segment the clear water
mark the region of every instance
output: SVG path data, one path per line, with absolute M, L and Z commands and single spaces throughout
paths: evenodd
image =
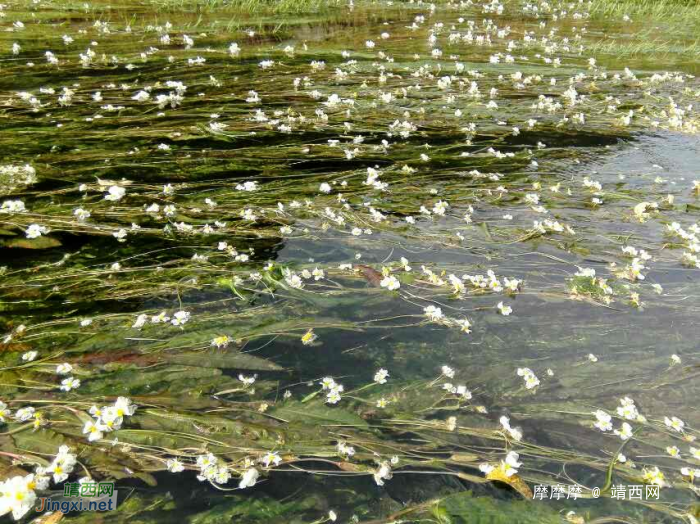
M 11 411 L 1 433 L 3 477 L 49 465 L 61 444 L 69 445 L 94 480 L 116 480 L 122 495 L 118 512 L 103 515 L 104 522 L 323 522 L 332 509 L 342 522 L 561 522 L 691 522 L 697 516 L 698 420 L 698 269 L 689 258 L 698 239 L 698 85 L 688 53 L 642 54 L 626 60 L 577 52 L 580 27 L 589 29 L 579 44 L 592 47 L 604 32 L 633 40 L 642 25 L 610 17 L 535 16 L 513 1 L 499 15 L 480 5 L 379 4 L 335 7 L 315 16 L 246 15 L 221 4 L 207 7 L 93 3 L 89 9 L 48 3 L 8 6 L 2 22 L 2 166 L 32 166 L 37 180 L 24 185 L 8 167 L 3 174 L 3 201 L 22 200 L 26 211 L 0 214 L 2 242 L 1 318 L 7 335 L 0 349 L 0 398 Z M 139 408 L 94 442 L 83 430 L 92 405 L 109 405 L 123 395 Z M 591 497 L 593 487 L 642 485 L 659 479 L 665 478 L 658 502 Z M 539 484 L 583 487 L 580 500 L 521 501 Z M 480 464 L 499 465 L 509 451 L 518 451 L 522 467 L 505 483 L 484 476 Z M 198 480 L 197 457 L 212 451 L 231 477 L 227 482 Z M 610 414 L 615 431 L 627 422 L 636 433 L 628 440 L 593 426 L 599 408 Z M 186 84 L 180 103 L 159 108 L 154 98 L 176 92 L 167 80 Z M 554 52 L 523 41 L 526 30 L 541 38 L 556 27 Z M 339 402 L 331 403 L 318 383 L 327 376 L 345 387 Z M 465 275 L 486 275 L 493 270 L 499 289 L 475 287 Z M 692 25 L 684 30 L 668 20 L 678 47 L 692 42 Z M 642 418 L 617 415 L 622 398 L 632 398 Z M 254 467 L 260 474 L 256 486 L 238 489 L 241 476 Z M 518 369 L 531 369 L 541 383 L 528 390 Z M 561 105 L 552 112 L 532 107 L 542 95 Z M 14 414 L 30 405 L 44 416 L 23 421 Z M 523 432 L 520 442 L 502 427 L 502 415 Z M 490 34 L 491 46 L 466 41 L 470 19 L 474 38 Z M 442 388 L 448 382 L 468 387 L 470 399 Z M 380 485 L 373 477 L 384 463 L 394 474 Z M 641 219 L 634 209 L 643 201 L 659 205 Z M 423 308 L 438 306 L 445 318 L 430 322 Z M 186 471 L 167 472 L 167 459 L 180 459 Z M 81 381 L 68 392 L 59 388 L 68 375 Z M 390 372 L 386 385 L 373 383 L 379 368 Z M 649 260 L 621 251 L 629 246 L 647 251 Z M 352 458 L 338 452 L 338 441 L 355 447 Z M 384 190 L 367 183 L 373 172 L 388 185 Z M 667 97 L 685 110 L 679 125 Z M 94 522 L 94 515 L 70 514 L 63 519 Z M 105 199 L 112 187 L 126 189 L 121 199 Z M 465 284 L 464 293 L 454 293 L 450 274 Z M 212 348 L 212 339 L 229 336 L 227 348 Z M 532 223 L 547 219 L 558 222 L 541 232 Z M 270 468 L 263 458 L 277 452 L 281 464 Z M 29 239 L 32 224 L 47 227 L 41 236 Z M 391 124 L 410 121 L 405 138 Z M 455 320 L 469 319 L 472 332 L 461 331 Z M 174 326 L 177 311 L 190 313 L 185 323 Z M 565 93 L 570 84 L 578 91 L 573 106 Z M 250 180 L 258 184 L 253 192 L 236 188 Z M 454 379 L 441 375 L 443 365 L 456 370 Z M 401 284 L 395 291 L 386 287 L 391 275 Z M 521 281 L 509 293 L 504 277 Z M 680 76 L 651 80 L 668 69 Z M 47 63 L 46 50 L 54 52 L 59 64 Z M 612 461 L 623 445 L 626 462 Z M 65 362 L 73 367 L 66 375 L 56 369 Z M 542 59 L 562 59 L 557 69 Z M 304 344 L 308 329 L 318 338 Z M 684 234 L 669 232 L 676 221 Z M 79 221 L 76 208 L 91 214 Z

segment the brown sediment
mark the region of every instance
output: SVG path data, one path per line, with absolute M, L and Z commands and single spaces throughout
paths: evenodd
M 366 280 L 375 287 L 380 287 L 380 283 L 384 276 L 378 271 L 366 265 L 359 265 L 358 267 Z

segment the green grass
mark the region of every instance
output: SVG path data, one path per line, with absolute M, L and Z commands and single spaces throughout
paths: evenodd
M 590 14 L 598 20 L 607 20 L 622 21 L 622 16 L 628 15 L 634 22 L 645 25 L 654 23 L 683 22 L 686 28 L 692 32 L 700 23 L 700 3 L 695 0 L 593 0 Z
M 155 8 L 167 10 L 204 11 L 213 11 L 222 12 L 233 11 L 248 15 L 269 13 L 282 14 L 325 13 L 337 8 L 340 4 L 340 0 L 145 0 Z

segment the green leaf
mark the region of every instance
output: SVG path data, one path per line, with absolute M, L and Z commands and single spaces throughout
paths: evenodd
M 285 502 L 280 502 L 275 499 L 246 497 L 240 496 L 232 497 L 208 510 L 198 514 L 189 519 L 189 524 L 229 524 L 235 522 L 256 523 L 283 522 L 290 522 L 289 517 L 300 512 L 321 508 L 321 502 L 314 494 L 306 497 Z
M 561 524 L 561 518 L 559 513 L 549 508 L 544 504 L 535 504 L 531 501 L 523 500 L 514 501 L 506 500 L 499 500 L 489 497 L 473 497 L 472 492 L 466 491 L 445 497 L 438 504 L 440 514 L 444 517 L 446 513 L 451 519 L 447 521 L 456 524 L 462 523 L 467 524 L 510 524 L 514 522 L 521 524 Z
M 34 239 L 18 238 L 11 239 L 1 242 L 2 246 L 10 248 L 33 249 L 47 249 L 62 246 L 61 242 L 53 238 L 45 236 L 42 236 Z
M 128 478 L 138 478 L 154 487 L 157 483 L 155 478 L 142 469 L 151 469 L 152 465 L 144 467 L 130 456 L 113 447 L 107 452 L 92 446 L 82 441 L 82 436 L 79 429 L 75 428 L 75 434 L 57 431 L 50 428 L 43 428 L 36 431 L 29 429 L 13 434 L 12 438 L 16 450 L 20 452 L 28 452 L 51 456 L 56 454 L 61 445 L 68 445 L 77 456 L 79 461 L 85 464 L 92 473 L 98 472 L 108 477 L 117 479 Z
M 226 379 L 220 370 L 201 367 L 172 365 L 149 370 L 137 369 L 129 369 L 117 371 L 104 376 L 98 376 L 84 383 L 80 389 L 80 393 L 84 395 L 97 394 L 113 396 L 128 396 L 162 392 L 168 389 L 183 391 L 189 390 L 201 392 L 210 390 L 214 385 L 205 379 L 216 378 L 215 382 Z
M 329 406 L 316 402 L 304 404 L 300 402 L 296 401 L 294 402 L 288 402 L 272 409 L 269 414 L 275 417 L 291 422 L 301 422 L 320 423 L 324 425 L 339 425 L 368 427 L 368 425 L 366 421 L 356 414 L 336 406 Z
M 202 352 L 195 352 L 175 354 L 164 354 L 163 357 L 166 361 L 176 364 L 208 368 L 231 369 L 256 370 L 265 371 L 278 371 L 284 369 L 279 366 L 265 359 L 235 350 L 209 350 Z

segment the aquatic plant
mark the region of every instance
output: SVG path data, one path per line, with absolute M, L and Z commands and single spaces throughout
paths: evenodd
M 1 118 L 0 213 L 2 340 L 0 347 L 0 513 L 26 519 L 39 495 L 69 480 L 112 480 L 131 494 L 105 519 L 200 522 L 455 521 L 508 521 L 527 510 L 531 522 L 573 522 L 661 518 L 697 523 L 698 451 L 696 327 L 700 182 L 680 165 L 616 161 L 634 145 L 659 156 L 660 144 L 681 144 L 679 156 L 697 142 L 699 85 L 688 63 L 696 53 L 692 30 L 700 9 L 673 3 L 423 2 L 176 2 L 9 3 L 0 10 Z M 657 60 L 647 41 L 624 32 L 644 16 L 673 27 L 666 51 L 671 68 L 634 67 L 627 55 Z M 661 500 L 619 498 L 627 485 L 659 485 Z M 533 500 L 540 485 L 575 487 L 546 505 Z M 618 49 L 599 34 L 611 26 L 626 43 Z M 315 489 L 297 489 L 301 477 Z M 180 503 L 174 493 L 199 501 Z

